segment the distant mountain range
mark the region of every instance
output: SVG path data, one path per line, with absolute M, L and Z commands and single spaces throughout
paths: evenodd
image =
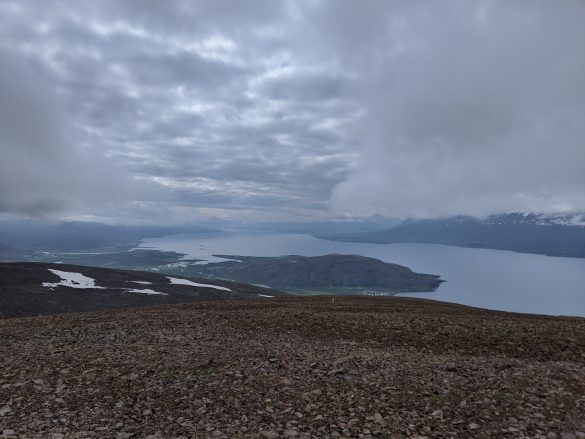
M 2 221 L 0 225 L 0 241 L 3 245 L 11 247 L 13 251 L 27 250 L 58 251 L 71 251 L 111 247 L 123 247 L 137 242 L 142 239 L 182 233 L 205 233 L 216 232 L 220 230 L 209 227 L 195 226 L 118 226 L 99 223 L 75 221 L 67 222 L 8 221 Z
M 72 312 L 79 312 L 162 304 L 185 303 L 206 300 L 251 299 L 269 298 L 288 295 L 279 291 L 256 286 L 222 280 L 187 278 L 180 276 L 167 276 L 156 273 L 60 264 L 36 263 L 0 263 L 0 318 Z
M 313 235 L 327 233 L 358 233 L 374 231 L 395 226 L 401 222 L 400 220 L 391 218 L 375 217 L 369 220 L 341 221 L 342 220 L 334 221 L 290 222 L 267 222 L 255 224 L 250 224 L 240 225 L 237 229 L 263 230 L 289 234 L 311 234 Z
M 441 244 L 468 247 L 507 250 L 528 253 L 542 254 L 554 256 L 585 258 L 585 215 L 548 216 L 539 214 L 509 213 L 511 214 L 494 215 L 481 219 L 465 216 L 458 216 L 445 219 L 407 220 L 397 226 L 375 232 L 319 235 L 319 238 L 337 241 L 383 243 L 399 243 L 404 242 Z
M 11 247 L 1 242 L 0 243 L 0 261 L 8 261 L 17 260 L 21 258 L 22 257 L 21 253 L 17 251 Z

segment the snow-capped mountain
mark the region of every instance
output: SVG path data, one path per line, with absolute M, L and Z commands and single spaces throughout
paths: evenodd
M 551 215 L 535 213 L 524 213 L 516 212 L 514 213 L 500 214 L 490 215 L 485 217 L 457 216 L 447 218 L 435 219 L 408 219 L 397 226 L 399 227 L 416 224 L 420 224 L 441 223 L 445 225 L 452 224 L 452 225 L 463 224 L 474 224 L 490 226 L 519 225 L 550 226 L 550 225 L 569 226 L 585 227 L 585 213 L 558 215 Z
M 480 220 L 478 220 L 484 224 L 491 225 L 509 225 L 513 224 L 520 225 L 542 225 L 546 226 L 553 225 L 570 226 L 585 227 L 585 214 L 581 213 L 577 214 L 551 215 L 532 213 L 510 213 L 508 214 L 492 215 Z

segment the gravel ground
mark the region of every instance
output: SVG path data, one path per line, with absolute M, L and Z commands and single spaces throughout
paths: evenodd
M 585 438 L 585 319 L 536 316 L 487 311 L 419 299 L 397 298 L 328 298 L 321 297 L 248 301 L 208 302 L 77 314 L 0 320 L 0 437 L 44 438 L 119 437 L 219 437 L 302 438 L 317 437 L 486 437 Z

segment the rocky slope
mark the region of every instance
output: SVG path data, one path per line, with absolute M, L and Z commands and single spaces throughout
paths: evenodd
M 1 263 L 0 268 L 0 318 L 5 317 L 28 316 L 69 312 L 94 311 L 99 310 L 160 304 L 181 303 L 203 300 L 213 300 L 257 298 L 264 296 L 271 297 L 287 294 L 265 288 L 227 281 L 163 276 L 156 273 L 91 267 L 62 264 L 34 263 Z M 71 282 L 64 280 L 70 278 Z
M 247 301 L 219 301 L 0 321 L 0 431 L 6 437 L 37 438 L 179 438 L 192 437 L 239 438 L 433 437 L 488 438 L 584 438 L 585 426 L 585 319 L 549 317 L 493 312 L 426 300 L 401 298 L 335 298 L 314 297 Z
M 299 256 L 261 257 L 222 255 L 217 256 L 234 260 L 191 267 L 198 275 L 215 277 L 265 285 L 275 288 L 287 290 L 332 290 L 338 292 L 345 290 L 352 291 L 352 288 L 375 289 L 390 292 L 419 291 L 423 292 L 435 290 L 443 281 L 435 275 L 416 273 L 404 266 L 383 262 L 377 259 L 356 255 L 329 254 L 329 255 L 310 257 Z

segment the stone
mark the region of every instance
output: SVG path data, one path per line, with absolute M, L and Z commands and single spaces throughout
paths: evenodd
M 192 404 L 196 407 L 200 407 L 204 405 L 205 405 L 204 401 L 200 399 L 194 399 L 192 402 Z
M 384 425 L 385 423 L 383 418 L 381 414 L 379 413 L 375 413 L 373 417 L 373 420 L 377 423 L 381 425 Z
M 277 432 L 273 431 L 261 431 L 260 434 L 263 437 L 267 439 L 276 439 L 280 438 L 280 436 Z

